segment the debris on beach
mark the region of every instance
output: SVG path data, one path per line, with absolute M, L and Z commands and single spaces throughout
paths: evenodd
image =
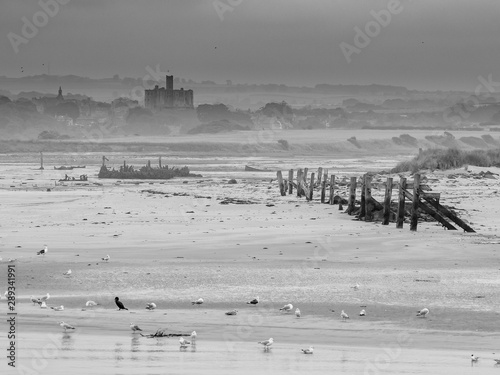
M 165 329 L 158 329 L 155 333 L 151 334 L 144 334 L 140 333 L 141 336 L 149 338 L 164 337 L 180 337 L 185 336 L 187 337 L 192 335 L 188 333 L 167 333 L 167 328 L 163 328 Z

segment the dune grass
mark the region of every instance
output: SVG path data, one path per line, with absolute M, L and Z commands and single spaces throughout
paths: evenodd
M 437 170 L 435 169 L 444 170 L 458 168 L 467 165 L 473 165 L 483 167 L 500 166 L 500 148 L 493 150 L 483 150 L 463 151 L 456 149 L 429 149 L 424 151 L 409 161 L 405 161 L 398 164 L 391 171 L 391 173 L 410 172 L 414 173 L 424 169 Z

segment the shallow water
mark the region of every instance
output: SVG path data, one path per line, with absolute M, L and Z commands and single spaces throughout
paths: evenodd
M 362 374 L 455 374 L 498 373 L 500 368 L 496 367 L 492 358 L 484 358 L 472 367 L 469 357 L 469 353 L 453 351 L 425 351 L 411 348 L 411 342 L 377 347 L 347 347 L 316 345 L 314 355 L 305 355 L 300 352 L 301 345 L 283 343 L 275 339 L 275 345 L 268 351 L 264 351 L 256 342 L 234 342 L 208 341 L 198 338 L 196 345 L 183 350 L 179 349 L 178 338 L 167 338 L 149 339 L 129 332 L 120 336 L 105 335 L 99 336 L 82 334 L 76 332 L 32 333 L 29 338 L 22 338 L 19 343 L 18 369 L 37 371 L 30 373 L 51 374 L 88 374 L 91 368 L 93 374 L 192 374 L 196 373 L 239 374 L 308 374 L 313 373 Z M 301 347 L 309 347 L 308 343 Z

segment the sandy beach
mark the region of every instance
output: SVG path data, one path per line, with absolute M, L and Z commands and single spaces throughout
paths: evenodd
M 400 156 L 380 158 L 368 164 L 362 158 L 342 159 L 314 157 L 298 160 L 269 157 L 255 158 L 252 164 L 265 167 L 269 172 L 243 172 L 243 158 L 164 158 L 165 164 L 185 166 L 204 177 L 161 181 L 97 180 L 101 154 L 85 154 L 85 170 L 53 171 L 52 165 L 77 164 L 81 160 L 57 153 L 46 156 L 46 170 L 38 170 L 37 155 L 24 155 L 20 163 L 13 155 L 5 156 L 0 168 L 1 233 L 0 252 L 1 261 L 0 278 L 5 285 L 8 258 L 15 258 L 19 363 L 29 373 L 49 374 L 76 373 L 116 374 L 215 373 L 322 373 L 329 371 L 346 374 L 388 373 L 407 374 L 498 372 L 493 358 L 499 358 L 500 314 L 498 212 L 498 179 L 476 179 L 480 169 L 424 172 L 433 191 L 441 192 L 441 204 L 452 206 L 478 232 L 447 231 L 435 222 L 419 222 L 418 232 L 410 232 L 407 222 L 403 229 L 355 220 L 334 206 L 321 204 L 317 193 L 312 203 L 294 195 L 280 196 L 274 171 L 309 166 L 310 170 L 321 166 L 336 174 L 338 181 L 372 170 L 389 169 Z M 147 338 L 131 332 L 129 322 L 137 323 L 147 334 L 163 328 L 172 333 L 198 332 L 196 345 L 180 352 L 177 338 Z M 111 155 L 109 165 L 119 166 L 125 158 L 132 164 L 143 164 L 149 155 Z M 48 307 L 64 305 L 64 311 L 41 309 L 29 301 L 30 296 L 40 297 L 49 292 Z M 88 174 L 88 182 L 57 182 L 65 175 Z M 288 302 L 301 309 L 301 318 L 278 309 Z M 257 342 L 273 336 L 275 343 L 268 353 Z M 64 333 L 56 322 L 64 321 L 77 327 L 74 332 Z M 113 297 L 119 296 L 129 311 L 117 311 Z M 427 318 L 416 317 L 416 311 L 426 307 L 431 311 Z M 315 347 L 314 355 L 302 355 L 300 348 Z M 159 308 L 151 312 L 145 309 L 147 302 L 155 302 Z M 50 252 L 45 256 L 35 255 L 47 243 Z M 245 303 L 258 295 L 261 301 L 256 307 Z M 101 304 L 91 309 L 84 306 L 89 299 Z M 339 195 L 346 197 L 346 185 L 338 184 Z M 347 322 L 340 320 L 341 309 L 351 316 Z M 7 341 L 5 328 L 0 333 L 2 348 Z M 383 196 L 383 188 L 373 188 L 374 197 Z M 18 373 L 10 370 L 2 359 L 2 373 Z M 471 367 L 471 353 L 482 358 Z M 237 308 L 237 316 L 226 316 L 224 312 Z M 201 297 L 205 302 L 199 306 L 190 303 Z M 364 318 L 357 315 L 362 308 L 368 312 Z M 109 263 L 100 259 L 109 253 Z M 238 184 L 226 184 L 233 177 Z M 2 310 L 6 312 L 6 302 L 3 297 Z M 237 198 L 246 204 L 234 204 Z M 71 276 L 62 275 L 71 268 Z

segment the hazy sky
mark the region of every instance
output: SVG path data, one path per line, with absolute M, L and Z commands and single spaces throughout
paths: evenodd
M 237 83 L 271 83 L 312 86 L 318 83 L 367 84 L 375 83 L 399 85 L 421 89 L 463 89 L 473 91 L 478 83 L 477 77 L 492 75 L 494 81 L 500 81 L 500 0 L 403 0 L 386 26 L 381 26 L 369 12 L 387 10 L 390 0 L 121 0 L 62 0 L 56 13 L 45 17 L 37 0 L 2 0 L 0 4 L 0 75 L 17 76 L 46 73 L 46 64 L 50 61 L 52 74 L 71 74 L 98 77 L 108 77 L 113 75 L 141 77 L 147 74 L 146 67 L 160 65 L 161 70 L 181 77 L 220 82 L 230 79 Z M 361 49 L 355 46 L 356 26 L 363 31 L 370 21 L 372 37 Z M 27 38 L 23 34 L 23 17 L 32 22 L 35 15 L 39 28 Z M 342 42 L 358 48 L 349 64 L 341 47 Z M 11 40 L 14 34 L 24 38 L 15 53 Z

